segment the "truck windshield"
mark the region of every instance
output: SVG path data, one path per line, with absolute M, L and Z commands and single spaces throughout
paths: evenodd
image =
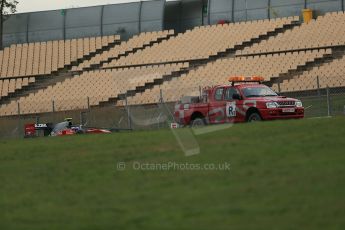
M 268 87 L 264 87 L 260 86 L 262 87 L 247 87 L 242 89 L 243 95 L 248 98 L 249 97 L 263 97 L 274 96 L 278 96 L 275 92 Z

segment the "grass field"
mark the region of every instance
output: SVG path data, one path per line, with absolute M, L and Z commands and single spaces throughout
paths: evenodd
M 345 229 L 345 117 L 328 119 L 311 119 L 235 125 L 231 128 L 195 137 L 201 148 L 201 154 L 185 158 L 171 131 L 165 130 L 146 132 L 118 133 L 110 135 L 0 141 L 0 229 L 60 229 L 206 229 L 264 229 L 314 229 Z M 132 166 L 135 162 L 157 164 L 171 163 L 180 164 L 218 164 L 227 163 L 231 165 L 230 170 L 135 170 Z M 125 162 L 126 170 L 117 170 L 118 162 Z

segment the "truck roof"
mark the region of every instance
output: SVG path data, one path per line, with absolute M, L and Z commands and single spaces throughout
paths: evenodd
M 221 85 L 215 86 L 211 88 L 227 87 L 232 87 L 241 88 L 252 87 L 257 86 L 255 87 L 260 86 L 267 87 L 266 85 L 258 83 L 236 83 L 233 87 L 231 84 Z

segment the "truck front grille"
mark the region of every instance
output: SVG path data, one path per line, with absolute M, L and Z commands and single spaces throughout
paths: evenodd
M 295 102 L 293 101 L 279 101 L 277 102 L 280 107 L 284 107 L 295 106 Z

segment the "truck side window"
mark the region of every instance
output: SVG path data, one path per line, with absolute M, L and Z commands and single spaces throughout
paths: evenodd
M 215 98 L 218 102 L 219 101 L 223 99 L 223 94 L 224 88 L 218 88 L 215 93 Z
M 228 88 L 226 91 L 225 96 L 225 100 L 233 100 L 233 96 L 234 94 L 238 94 L 239 92 L 238 93 L 237 89 L 230 87 L 232 88 Z

